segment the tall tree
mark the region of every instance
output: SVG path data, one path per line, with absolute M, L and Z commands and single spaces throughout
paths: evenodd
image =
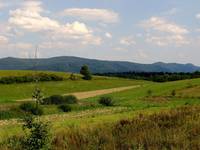
M 81 67 L 80 74 L 84 75 L 83 76 L 83 79 L 87 80 L 91 80 L 92 78 L 92 76 L 88 66 L 86 65 L 85 65 Z

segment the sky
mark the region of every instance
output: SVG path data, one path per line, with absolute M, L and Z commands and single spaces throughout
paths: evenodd
M 200 66 L 200 0 L 57 0 L 0 0 L 0 57 L 10 57 L 33 58 L 35 49 L 38 48 L 38 57 L 45 58 L 59 56 L 75 56 L 96 59 L 109 60 L 128 61 L 142 63 L 148 63 L 161 62 L 192 63 Z

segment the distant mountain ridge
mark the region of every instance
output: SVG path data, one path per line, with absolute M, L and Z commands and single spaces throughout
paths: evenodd
M 73 72 L 78 73 L 81 67 L 81 66 L 85 64 L 89 66 L 93 74 L 94 73 L 117 72 L 126 72 L 130 71 L 143 72 L 189 72 L 200 71 L 200 67 L 196 66 L 192 64 L 167 63 L 159 62 L 151 64 L 142 64 L 130 62 L 122 61 L 110 61 L 91 59 L 69 56 L 62 56 L 60 57 L 47 58 L 35 59 L 29 59 L 17 58 L 9 57 L 0 59 L 0 70 L 35 70 L 33 69 L 41 70 L 54 71 L 58 71 Z

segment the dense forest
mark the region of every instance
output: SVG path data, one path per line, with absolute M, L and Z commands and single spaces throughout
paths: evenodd
M 173 81 L 189 79 L 200 78 L 200 72 L 198 71 L 191 73 L 177 73 L 161 72 L 127 72 L 111 73 L 99 73 L 94 75 L 104 76 L 113 77 L 118 77 L 132 79 L 145 80 L 157 82 L 164 82 Z

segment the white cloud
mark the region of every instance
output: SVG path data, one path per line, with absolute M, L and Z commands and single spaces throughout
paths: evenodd
M 47 17 L 45 17 L 41 16 L 40 11 L 41 13 L 42 9 L 40 6 L 40 3 L 36 3 L 32 2 L 28 3 L 26 2 L 23 6 L 22 8 L 17 9 L 13 11 L 10 11 L 10 16 L 9 23 L 14 26 L 17 26 L 23 29 L 25 29 L 29 31 L 35 32 L 47 30 L 54 30 L 55 28 L 59 28 L 59 24 L 58 22 Z M 31 4 L 33 5 L 30 5 Z
M 106 31 L 105 36 L 108 38 L 112 38 L 112 34 L 107 32 Z
M 163 46 L 174 45 L 178 46 L 185 45 L 190 43 L 190 41 L 183 36 L 179 35 L 169 35 L 167 36 L 152 36 L 147 38 L 146 41 L 150 43 L 153 43 L 159 46 Z
M 195 16 L 197 17 L 195 18 L 200 19 L 200 13 Z
M 9 39 L 7 37 L 3 36 L 0 35 L 0 44 L 3 45 L 8 43 L 9 41 Z
M 136 43 L 133 37 L 131 36 L 127 36 L 129 37 L 125 37 L 121 38 L 120 43 L 121 44 L 127 46 L 135 45 Z
M 61 15 L 66 16 L 78 17 L 79 18 L 83 20 L 100 21 L 100 22 L 109 23 L 115 23 L 119 21 L 119 17 L 118 13 L 115 12 L 111 10 L 103 9 L 98 9 L 82 8 L 72 8 L 68 9 L 65 9 L 61 14 Z
M 72 40 L 77 40 L 79 43 L 84 44 L 98 45 L 102 43 L 100 37 L 98 37 L 94 36 L 93 32 L 86 24 L 76 21 L 72 23 L 68 23 L 64 24 L 61 23 L 56 20 L 50 19 L 52 18 L 42 16 L 43 11 L 44 12 L 42 7 L 42 3 L 38 1 L 28 1 L 24 3 L 23 3 L 21 8 L 19 8 L 13 11 L 10 11 L 10 17 L 9 22 L 12 29 L 19 28 L 24 30 L 27 32 L 41 32 L 46 34 L 42 34 L 42 37 L 46 35 L 56 41 L 61 40 L 71 39 Z
M 32 0 L 28 0 L 30 1 L 25 1 L 22 3 L 22 7 L 25 8 L 31 12 L 40 12 L 44 11 L 42 7 L 42 2 L 40 1 Z
M 187 29 L 176 24 L 168 21 L 163 18 L 157 17 L 151 17 L 150 19 L 142 22 L 141 24 L 144 28 L 149 29 L 154 29 L 154 30 L 168 33 L 177 34 L 186 34 L 190 32 Z
M 159 46 L 166 46 L 171 45 L 180 46 L 185 45 L 190 43 L 190 42 L 186 36 L 189 32 L 186 28 L 169 21 L 163 18 L 157 17 L 151 17 L 151 18 L 141 23 L 141 26 L 146 29 L 147 33 L 147 37 L 146 41 L 150 43 L 155 44 Z

